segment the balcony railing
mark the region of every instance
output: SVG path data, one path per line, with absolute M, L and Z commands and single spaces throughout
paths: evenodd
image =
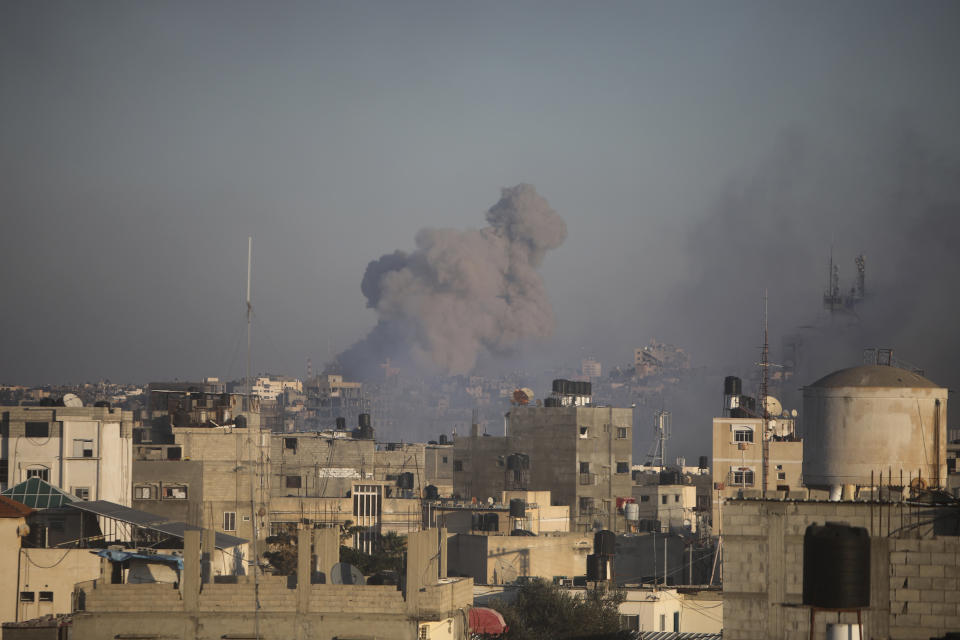
M 579 484 L 582 486 L 596 485 L 597 481 L 597 474 L 593 473 L 585 473 L 581 472 L 579 475 L 580 477 Z

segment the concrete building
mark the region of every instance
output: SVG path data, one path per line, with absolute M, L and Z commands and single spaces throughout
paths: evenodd
M 679 532 L 694 533 L 698 530 L 697 497 L 697 488 L 692 484 L 654 484 L 650 485 L 634 485 L 633 490 L 633 497 L 638 507 L 639 520 L 655 520 L 661 523 L 661 532 Z
M 501 493 L 499 501 L 492 504 L 474 504 L 445 501 L 424 502 L 425 526 L 431 528 L 442 527 L 453 533 L 478 533 L 482 535 L 507 535 L 518 528 L 534 534 L 569 532 L 569 506 L 551 504 L 550 491 L 506 491 Z M 514 500 L 521 501 L 522 516 L 515 516 L 510 512 Z
M 718 417 L 713 419 L 713 471 L 712 524 L 714 535 L 722 534 L 721 499 L 732 497 L 742 494 L 751 497 L 760 497 L 762 493 L 763 445 L 763 418 Z M 776 420 L 778 433 L 783 434 L 768 436 L 768 467 L 766 489 L 769 496 L 784 495 L 803 489 L 804 441 L 796 435 L 793 419 L 781 418 Z
M 133 431 L 133 413 L 107 407 L 56 407 L 23 406 L 3 408 L 0 426 L 0 491 L 31 478 L 37 477 L 82 500 L 108 500 L 129 506 L 131 502 L 131 478 Z
M 16 621 L 19 607 L 19 591 L 17 583 L 8 577 L 17 575 L 19 570 L 18 564 L 21 539 L 26 532 L 26 518 L 33 511 L 29 507 L 6 497 L 0 496 L 0 540 L 4 541 L 0 546 L 3 550 L 0 554 L 0 575 L 7 577 L 0 582 L 0 622 L 11 621 Z M 0 630 L 0 640 L 4 637 Z
M 587 531 L 599 528 L 625 530 L 625 521 L 616 511 L 616 498 L 631 498 L 632 430 L 633 418 L 632 409 L 585 406 L 559 406 L 543 407 L 517 406 L 508 413 L 505 437 L 481 437 L 475 428 L 469 437 L 457 438 L 454 443 L 454 495 L 464 499 L 486 500 L 505 490 L 550 490 L 553 503 L 570 507 L 571 531 Z
M 160 584 L 114 585 L 104 578 L 77 585 L 78 610 L 74 617 L 73 640 L 89 640 L 107 637 L 142 637 L 145 629 L 156 637 L 209 639 L 261 637 L 266 640 L 372 638 L 404 640 L 465 640 L 468 634 L 465 623 L 472 600 L 472 580 L 443 577 L 447 574 L 446 533 L 439 529 L 412 534 L 408 539 L 405 589 L 390 585 L 318 584 L 312 576 L 327 575 L 338 558 L 336 530 L 298 530 L 297 580 L 263 575 L 256 589 L 252 579 L 230 584 L 203 580 L 200 559 L 203 550 L 198 532 L 187 532 L 183 577 L 178 588 Z
M 251 393 L 262 400 L 277 401 L 278 397 L 283 395 L 288 390 L 298 393 L 302 391 L 303 386 L 301 381 L 292 377 L 282 376 L 258 376 L 254 380 L 251 386 Z
M 857 623 L 856 612 L 818 614 L 814 633 L 810 632 L 810 609 L 802 606 L 803 580 L 803 539 L 807 526 L 829 521 L 866 528 L 870 536 L 870 607 L 862 611 L 865 638 L 922 639 L 941 636 L 960 627 L 960 538 L 956 534 L 958 523 L 955 507 L 924 507 L 899 501 L 899 493 L 894 501 L 857 501 L 728 500 L 724 506 L 725 533 L 723 543 L 724 639 L 745 640 L 826 638 L 826 623 Z
M 587 557 L 593 550 L 593 534 L 573 533 L 552 533 L 535 536 L 486 535 L 472 534 L 454 534 L 449 541 L 450 556 L 449 563 L 450 575 L 471 577 L 476 584 L 513 584 L 523 578 L 542 578 L 548 581 L 558 576 L 570 580 L 576 576 L 585 576 Z

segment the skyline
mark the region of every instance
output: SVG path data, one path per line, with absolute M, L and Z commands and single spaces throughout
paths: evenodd
M 253 235 L 254 370 L 300 375 L 309 356 L 316 368 L 363 337 L 376 321 L 359 288 L 367 263 L 386 253 L 411 250 L 420 228 L 472 229 L 503 187 L 530 182 L 568 224 L 568 238 L 539 268 L 558 323 L 552 339 L 524 345 L 511 359 L 481 362 L 485 370 L 575 363 L 588 354 L 608 363 L 628 362 L 630 350 L 652 338 L 686 347 L 697 365 L 724 367 L 741 376 L 757 358 L 761 290 L 768 289 L 773 340 L 816 318 L 831 244 L 848 284 L 855 254 L 866 253 L 871 313 L 855 336 L 841 336 L 818 361 L 821 374 L 850 361 L 865 346 L 891 346 L 946 387 L 960 384 L 958 341 L 947 326 L 958 305 L 945 289 L 960 270 L 954 254 L 960 193 L 960 89 L 953 73 L 960 9 L 952 3 L 807 3 L 790 7 L 738 2 L 717 6 L 609 3 L 460 6 L 420 3 L 362 5 L 225 3 L 136 5 L 109 2 L 36 6 L 0 3 L 0 159 L 7 302 L 0 329 L 7 338 L 0 379 L 11 384 L 242 376 L 243 358 L 235 348 L 244 331 L 245 237 Z

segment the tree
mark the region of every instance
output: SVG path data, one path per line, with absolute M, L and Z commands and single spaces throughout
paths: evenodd
M 619 630 L 619 606 L 624 600 L 624 592 L 617 590 L 610 591 L 601 589 L 587 590 L 581 597 L 540 579 L 536 579 L 520 588 L 515 601 L 509 604 L 496 600 L 491 606 L 502 614 L 509 628 L 504 640 L 569 640 L 608 636 L 613 638 Z

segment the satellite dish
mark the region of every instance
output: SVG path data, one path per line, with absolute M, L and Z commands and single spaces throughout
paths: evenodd
M 779 400 L 773 396 L 769 395 L 765 398 L 766 408 L 766 414 L 773 416 L 779 415 L 782 411 L 782 406 Z
M 488 505 L 492 506 L 494 503 L 494 498 L 492 497 L 488 497 L 487 501 Z
M 792 409 L 794 410 L 791 410 L 791 415 L 794 419 L 795 418 L 798 416 L 798 413 L 796 409 Z
M 331 569 L 330 581 L 332 584 L 351 585 L 365 585 L 366 581 L 362 573 L 354 566 L 348 563 L 338 562 Z
M 790 413 L 786 410 L 784 410 L 781 415 L 781 417 L 785 418 L 789 418 L 790 417 Z
M 72 393 L 68 393 L 63 396 L 62 400 L 65 407 L 70 407 L 74 408 L 83 407 L 83 403 L 81 399 L 76 395 Z

